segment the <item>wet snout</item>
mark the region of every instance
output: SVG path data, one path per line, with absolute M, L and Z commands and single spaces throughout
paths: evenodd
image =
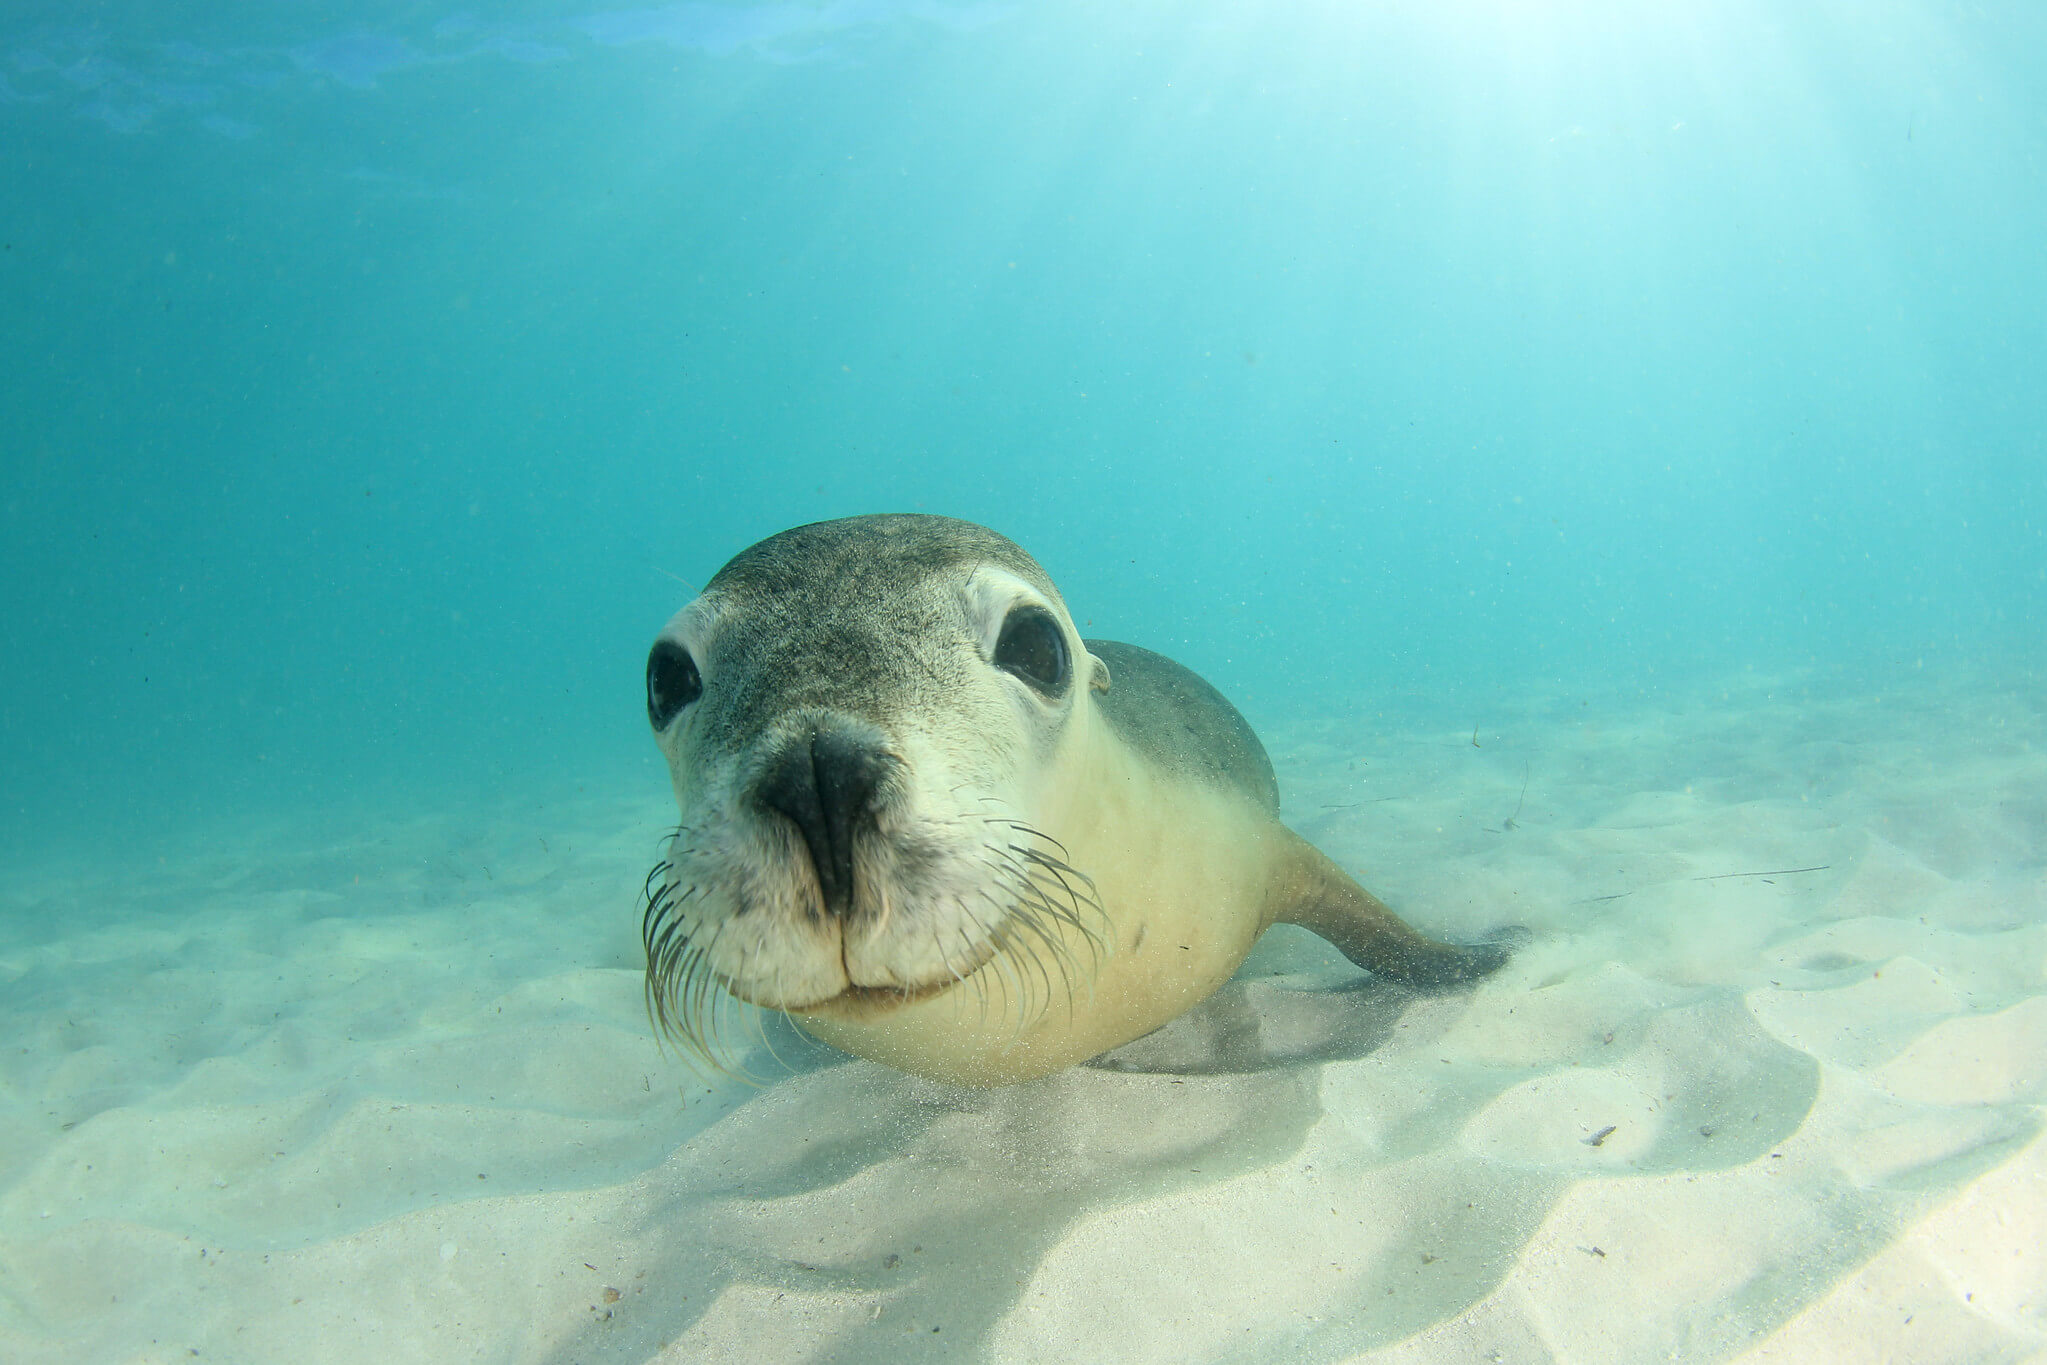
M 754 788 L 753 799 L 761 810 L 786 818 L 801 835 L 810 856 L 826 915 L 842 918 L 851 913 L 855 898 L 855 841 L 874 835 L 884 784 L 898 761 L 886 752 L 879 732 L 842 718 L 829 717 L 818 720 L 794 733 L 772 754 Z

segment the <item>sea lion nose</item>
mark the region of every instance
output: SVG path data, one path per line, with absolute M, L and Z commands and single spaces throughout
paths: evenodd
M 796 737 L 777 754 L 756 787 L 755 798 L 761 806 L 787 817 L 800 831 L 808 848 L 828 914 L 843 915 L 850 911 L 854 887 L 853 842 L 856 835 L 873 823 L 878 789 L 891 761 L 871 743 L 841 730 L 822 726 Z

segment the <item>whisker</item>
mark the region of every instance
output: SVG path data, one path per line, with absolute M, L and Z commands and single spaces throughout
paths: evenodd
M 1049 931 L 1038 918 L 1037 907 L 1020 902 L 1017 917 L 1020 924 L 1046 946 L 1050 953 L 1052 965 L 1057 968 L 1066 995 L 1069 1016 L 1072 1012 L 1073 1004 L 1070 954 L 1058 937 Z M 1047 979 L 1047 1009 L 1051 1003 L 1051 986 Z
M 963 913 L 976 927 L 993 950 L 988 962 L 983 964 L 984 969 L 992 966 L 1002 987 L 1005 1003 L 1010 997 L 1010 972 L 1014 965 L 1007 960 L 1004 942 L 999 929 L 992 929 L 974 913 L 963 898 L 955 897 L 955 902 Z M 983 1009 L 982 1019 L 985 1023 L 987 994 L 985 989 L 982 993 Z M 1001 907 L 996 905 L 999 926 L 1001 918 Z
M 1078 912 L 1085 906 L 1106 932 L 1110 929 L 1105 908 L 1101 905 L 1093 879 L 1060 859 L 1052 859 L 1034 849 L 1021 849 L 1011 845 L 1011 850 L 1035 870 L 1028 874 L 1033 885 L 1050 891 L 1037 871 L 1041 870 L 1057 884 L 1066 903 L 1071 925 L 1090 941 L 1091 950 L 1110 951 L 1114 937 L 1103 938 Z
M 1036 997 L 1021 969 L 1024 964 L 1035 970 L 1045 989 L 1045 1004 L 1049 1007 L 1052 991 L 1050 976 L 1036 948 L 1011 931 L 1012 927 L 1036 927 L 1028 918 L 1017 913 L 1021 906 L 1011 906 L 998 926 L 999 940 L 1003 954 L 1011 957 L 1019 966 L 1018 974 L 1022 995 L 1023 1016 L 1019 1021 L 1019 1029 L 1042 1012 L 1033 1005 Z M 1002 907 L 984 890 L 981 895 L 1000 911 Z
M 1070 927 L 1087 943 L 1091 967 L 1097 970 L 1109 944 L 1081 912 L 1083 906 L 1106 925 L 1106 914 L 1093 895 L 1075 888 L 1056 868 L 1025 861 L 1014 855 L 1020 852 L 1012 846 L 1008 849 L 992 849 L 1012 878 L 1012 889 L 1020 901 Z
M 977 988 L 974 993 L 980 1007 L 980 1020 L 984 1025 L 987 1019 L 988 1001 L 988 993 L 985 982 L 980 980 L 977 966 L 976 971 Z M 974 922 L 977 927 L 981 927 L 978 920 L 966 906 L 962 898 L 954 895 L 953 902 L 964 917 Z M 974 945 L 963 926 L 956 926 L 970 959 L 973 955 Z M 984 967 L 989 964 L 985 960 L 979 965 Z M 983 927 L 984 938 L 987 932 Z
M 733 1009 L 745 1010 L 744 1002 L 731 997 L 713 963 L 712 953 L 731 920 L 721 920 L 705 943 L 697 939 L 704 925 L 694 921 L 689 906 L 699 897 L 699 885 L 682 886 L 673 880 L 678 860 L 689 851 L 671 849 L 670 857 L 657 864 L 644 883 L 648 902 L 642 919 L 642 938 L 646 956 L 643 995 L 658 1043 L 674 1042 L 688 1061 L 717 1074 L 753 1085 L 759 1081 L 744 1069 L 727 1065 L 724 1042 Z

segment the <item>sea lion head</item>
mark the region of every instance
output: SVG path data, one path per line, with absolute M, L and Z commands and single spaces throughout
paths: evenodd
M 1032 817 L 1106 668 L 1088 654 L 1051 579 L 1019 545 L 974 524 L 932 516 L 887 515 L 818 523 L 783 532 L 739 554 L 660 632 L 646 664 L 647 712 L 671 772 L 681 822 L 649 880 L 644 930 L 649 1007 L 662 1029 L 703 1050 L 716 1015 L 717 988 L 757 1005 L 798 1013 L 867 1016 L 962 985 L 990 964 L 1016 982 L 1073 972 L 1075 941 L 1097 945 L 1092 885 Z

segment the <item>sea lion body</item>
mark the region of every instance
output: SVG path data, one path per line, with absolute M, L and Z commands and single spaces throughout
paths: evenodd
M 1172 660 L 1126 644 L 1081 640 L 1048 577 L 1020 548 L 979 526 L 930 516 L 867 517 L 797 528 L 743 552 L 663 632 L 649 661 L 649 709 L 674 779 L 683 822 L 651 884 L 646 929 L 649 1005 L 663 1026 L 702 1047 L 707 995 L 716 989 L 789 1014 L 826 1043 L 921 1076 L 987 1086 L 1043 1076 L 1153 1032 L 1221 987 L 1272 922 L 1302 923 L 1375 972 L 1427 989 L 1473 981 L 1506 960 L 1504 947 L 1443 945 L 1417 934 L 1280 821 L 1273 769 L 1250 727 L 1218 692 Z

